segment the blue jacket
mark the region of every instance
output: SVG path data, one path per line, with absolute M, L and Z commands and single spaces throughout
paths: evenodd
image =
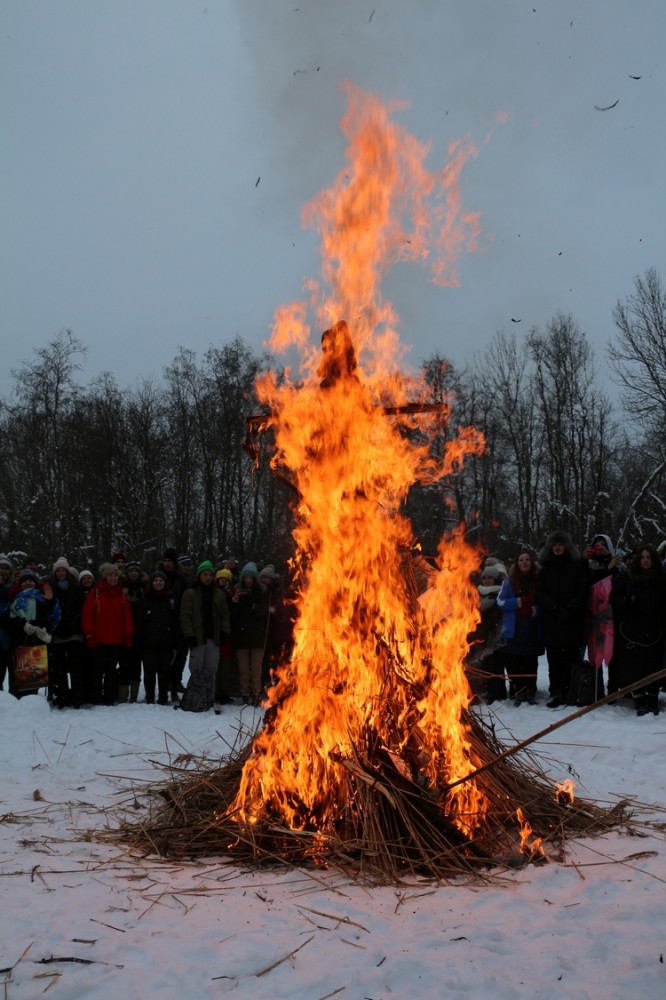
M 510 576 L 506 576 L 503 581 L 497 599 L 497 606 L 502 610 L 502 619 L 500 637 L 505 640 L 503 648 L 505 652 L 521 655 L 540 655 L 544 651 L 541 609 L 536 605 L 536 616 L 518 616 L 518 598 L 514 591 Z

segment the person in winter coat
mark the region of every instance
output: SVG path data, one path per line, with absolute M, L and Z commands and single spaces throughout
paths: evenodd
M 79 575 L 69 564 L 65 557 L 60 557 L 54 562 L 51 586 L 61 608 L 61 617 L 58 626 L 55 630 L 49 652 L 49 695 L 54 705 L 59 708 L 70 707 L 79 708 L 84 699 L 83 678 L 83 665 L 84 639 L 81 624 L 81 616 L 84 600 L 84 594 L 79 584 Z
M 89 647 L 84 635 L 82 654 L 82 704 L 93 704 L 95 650 Z M 82 602 L 84 605 L 88 594 L 96 585 L 94 573 L 88 569 L 84 569 L 79 574 L 79 584 L 82 594 Z
M 473 651 L 470 663 L 470 681 L 473 691 L 482 695 L 486 704 L 492 704 L 498 700 L 506 700 L 507 696 L 503 650 L 498 645 L 500 631 L 501 613 L 496 602 L 501 588 L 500 570 L 495 564 L 483 566 L 478 584 L 480 619 L 475 630 L 467 638 Z M 478 666 L 475 672 L 472 667 L 472 662 Z
M 268 611 L 267 631 L 262 664 L 262 687 L 266 688 L 275 682 L 275 671 L 278 665 L 284 644 L 284 624 L 285 612 L 280 578 L 272 564 L 267 564 L 259 573 L 259 582 L 266 592 Z
M 502 614 L 501 637 L 504 641 L 503 649 L 505 666 L 512 685 L 516 707 L 525 702 L 531 705 L 536 704 L 538 658 L 544 649 L 540 611 L 536 599 L 538 568 L 530 551 L 523 548 L 503 581 L 497 600 L 497 604 Z
M 13 660 L 10 672 L 10 692 L 19 698 L 25 695 L 38 693 L 39 685 L 31 686 L 29 676 L 27 680 L 18 674 L 23 669 L 17 661 L 19 647 L 43 646 L 47 649 L 60 620 L 60 606 L 48 581 L 43 581 L 40 587 L 36 571 L 31 569 L 24 569 L 20 574 L 18 583 L 19 589 L 10 606 L 9 612 L 13 654 Z
M 120 581 L 123 585 L 124 583 L 125 572 L 128 561 L 126 554 L 122 551 L 116 551 L 111 554 L 109 562 L 117 567 L 119 574 Z
M 0 691 L 4 689 L 4 681 L 10 668 L 11 660 L 11 637 L 9 627 L 9 610 L 11 603 L 9 593 L 14 569 L 13 564 L 9 558 L 3 555 L 0 559 Z
M 179 617 L 182 597 L 187 588 L 196 585 L 196 576 L 192 580 L 192 574 L 187 572 L 179 565 L 177 551 L 172 547 L 166 547 L 157 568 L 166 575 L 166 590 L 170 592 L 175 599 L 177 617 Z M 182 677 L 189 650 L 184 638 L 178 630 L 174 638 L 174 648 L 172 654 L 170 687 L 174 702 L 184 690 L 182 682 Z
M 237 669 L 234 651 L 232 634 L 230 634 L 220 643 L 218 665 L 216 675 L 214 705 L 215 710 L 218 715 L 222 705 L 231 703 L 233 694 L 237 685 Z M 215 587 L 224 594 L 231 620 L 232 574 L 230 570 L 223 568 L 218 570 L 215 575 Z
M 612 609 L 610 603 L 610 596 L 613 580 L 619 571 L 620 558 L 616 553 L 609 535 L 603 534 L 596 534 L 591 543 L 583 552 L 583 557 L 586 561 L 590 589 L 586 617 L 587 657 L 590 663 L 598 672 L 597 676 L 601 678 L 602 664 L 606 663 L 608 674 L 608 694 L 612 693 L 618 689 L 614 657 L 614 622 Z M 603 683 L 597 683 L 597 697 L 603 697 Z
M 176 598 L 167 588 L 166 576 L 162 571 L 157 570 L 152 573 L 149 586 L 142 600 L 139 617 L 139 648 L 143 663 L 143 672 L 146 704 L 155 703 L 156 679 L 158 687 L 158 704 L 167 706 L 169 698 L 171 663 L 178 624 L 176 613 Z
M 545 644 L 549 673 L 549 687 L 551 698 L 546 707 L 555 708 L 567 703 L 572 666 L 582 661 L 582 654 L 585 642 L 585 610 L 587 605 L 589 588 L 586 570 L 579 553 L 570 536 L 565 531 L 554 531 L 549 537 L 539 556 L 541 567 L 537 580 L 536 600 L 542 610 Z
M 266 646 L 264 653 L 263 670 L 264 681 L 270 686 L 276 683 L 278 668 L 290 662 L 293 646 L 293 636 L 296 617 L 295 594 L 289 592 L 289 584 L 284 588 L 281 579 L 275 571 L 273 566 L 270 564 L 259 572 L 259 582 L 265 586 L 268 595 L 270 616 Z
M 190 648 L 189 661 L 190 677 L 180 706 L 187 711 L 207 711 L 213 702 L 220 646 L 231 631 L 226 597 L 222 591 L 214 586 L 214 566 L 209 560 L 204 560 L 197 568 L 197 584 L 185 590 L 180 605 L 180 629 Z
M 252 700 L 256 705 L 259 701 L 262 687 L 262 663 L 269 622 L 269 609 L 267 593 L 260 583 L 257 568 L 255 562 L 248 562 L 241 571 L 239 584 L 235 588 L 232 598 L 232 614 L 234 645 L 238 665 L 240 690 L 243 703 L 247 704 Z
M 123 590 L 117 565 L 107 563 L 100 567 L 101 580 L 89 593 L 85 600 L 82 615 L 82 627 L 88 646 L 95 650 L 91 696 L 94 704 L 114 705 L 118 694 L 118 664 L 124 651 L 132 646 L 134 625 L 130 603 Z
M 123 585 L 125 594 L 130 604 L 134 626 L 134 631 L 132 645 L 123 649 L 119 663 L 118 676 L 118 702 L 123 703 L 129 701 L 136 704 L 141 680 L 141 670 L 142 660 L 139 642 L 139 630 L 138 625 L 143 599 L 149 583 L 148 575 L 142 571 L 140 563 L 136 561 L 131 561 L 126 564 Z
M 616 658 L 620 688 L 639 680 L 662 669 L 666 635 L 666 576 L 662 573 L 659 555 L 653 545 L 643 544 L 637 550 L 626 573 L 621 573 L 614 579 L 610 598 L 616 621 Z M 659 682 L 635 688 L 633 695 L 638 715 L 659 714 Z

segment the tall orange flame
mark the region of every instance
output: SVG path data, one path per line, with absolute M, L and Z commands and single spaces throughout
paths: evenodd
M 348 139 L 347 165 L 331 186 L 304 208 L 304 220 L 321 234 L 322 284 L 310 283 L 310 308 L 325 331 L 321 345 L 310 345 L 306 303 L 293 303 L 277 311 L 271 344 L 274 349 L 297 343 L 303 353 L 299 383 L 279 383 L 270 372 L 260 383 L 260 396 L 271 412 L 276 441 L 275 463 L 290 470 L 299 498 L 295 512 L 296 565 L 301 585 L 293 655 L 271 696 L 276 715 L 256 739 L 230 814 L 247 823 L 275 816 L 294 829 L 333 834 L 348 792 L 342 764 L 369 735 L 398 760 L 406 746 L 417 749 L 421 780 L 437 790 L 472 771 L 477 764 L 461 714 L 472 698 L 463 669 L 468 634 L 477 619 L 477 596 L 469 576 L 478 564 L 478 553 L 466 543 L 462 528 L 441 542 L 433 585 L 419 598 L 412 566 L 416 539 L 400 508 L 414 482 L 433 482 L 457 468 L 466 455 L 483 450 L 481 435 L 465 428 L 436 464 L 423 447 L 410 444 L 402 418 L 387 414 L 388 403 L 422 399 L 423 387 L 396 371 L 403 350 L 396 334 L 397 316 L 392 305 L 381 297 L 381 277 L 398 260 L 427 260 L 436 282 L 456 282 L 455 261 L 462 248 L 473 249 L 480 229 L 478 215 L 463 213 L 458 181 L 465 161 L 477 153 L 469 140 L 453 143 L 445 169 L 433 174 L 423 166 L 428 149 L 390 119 L 390 110 L 381 100 L 347 84 L 348 108 L 341 125 Z M 473 780 L 441 795 L 441 806 L 463 832 L 471 833 L 482 820 L 485 803 Z

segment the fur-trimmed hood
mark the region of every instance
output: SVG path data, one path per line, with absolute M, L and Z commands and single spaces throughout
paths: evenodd
M 575 561 L 582 559 L 579 549 L 574 544 L 570 535 L 566 532 L 559 530 L 555 530 L 548 537 L 545 544 L 539 553 L 539 562 L 543 564 L 554 559 L 552 552 L 552 547 L 555 543 L 559 542 L 565 546 L 565 550 L 571 559 Z

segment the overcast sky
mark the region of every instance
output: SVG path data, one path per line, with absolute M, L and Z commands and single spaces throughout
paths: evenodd
M 431 143 L 430 169 L 443 165 L 449 141 L 468 135 L 479 144 L 500 111 L 510 116 L 462 173 L 465 208 L 482 213 L 485 251 L 460 259 L 460 288 L 436 287 L 416 264 L 395 267 L 383 288 L 401 315 L 401 339 L 412 345 L 411 364 L 437 351 L 461 364 L 502 330 L 522 336 L 533 326 L 543 328 L 557 311 L 571 313 L 600 355 L 614 329 L 610 310 L 649 266 L 666 272 L 664 209 L 666 72 L 666 0 L 198 0 L 1 0 L 0 96 L 2 121 L 2 364 L 0 394 L 9 390 L 9 370 L 66 327 L 89 347 L 83 380 L 110 369 L 123 387 L 160 373 L 181 344 L 202 352 L 239 334 L 257 350 L 267 335 L 276 306 L 303 296 L 303 279 L 320 276 L 316 235 L 300 228 L 300 207 L 330 183 L 344 164 L 342 80 L 411 105 L 397 117 L 420 140 Z

